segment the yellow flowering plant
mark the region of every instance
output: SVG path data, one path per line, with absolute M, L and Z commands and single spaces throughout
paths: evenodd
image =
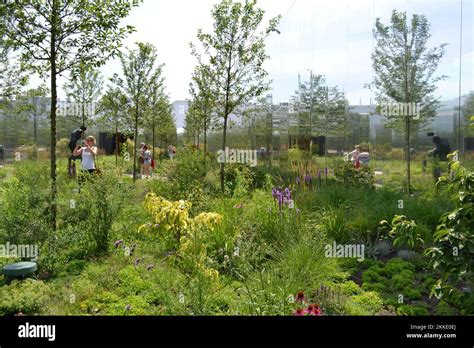
M 222 223 L 223 219 L 222 215 L 210 212 L 204 212 L 192 218 L 188 215 L 192 205 L 191 202 L 182 200 L 173 202 L 157 196 L 153 193 L 149 193 L 146 197 L 144 203 L 145 209 L 150 212 L 153 218 L 153 223 L 142 224 L 139 228 L 139 233 L 157 233 L 162 240 L 166 243 L 169 248 L 177 251 L 180 261 L 188 265 L 192 264 L 194 268 L 209 278 L 214 280 L 218 280 L 218 271 L 206 267 L 207 261 L 207 248 L 204 242 L 205 237 L 205 233 L 213 231 L 216 227 Z

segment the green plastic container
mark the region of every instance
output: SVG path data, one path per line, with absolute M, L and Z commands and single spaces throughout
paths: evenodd
M 6 277 L 13 278 L 24 276 L 28 275 L 35 272 L 37 269 L 37 264 L 34 262 L 18 262 L 20 263 L 10 264 L 3 267 L 3 273 Z

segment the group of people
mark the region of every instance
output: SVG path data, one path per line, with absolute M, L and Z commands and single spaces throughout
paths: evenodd
M 368 167 L 369 163 L 370 156 L 368 148 L 366 147 L 363 148 L 361 145 L 356 145 L 354 151 L 353 151 L 349 153 L 350 159 L 353 163 L 355 168 L 360 168 L 361 166 L 366 167 Z
M 92 136 L 87 136 L 84 141 L 82 139 L 87 128 L 83 126 L 71 132 L 71 135 L 69 145 L 72 155 L 69 159 L 69 169 L 71 176 L 75 171 L 75 166 L 73 161 L 81 159 L 81 173 L 86 174 L 94 174 L 97 170 L 96 163 L 96 159 L 98 152 L 96 145 L 96 139 Z M 141 143 L 140 147 L 139 158 L 141 178 L 145 177 L 147 179 L 152 177 L 155 167 L 155 163 L 152 152 L 147 144 Z M 176 153 L 176 148 L 169 144 L 167 151 L 169 157 L 172 161 Z M 80 175 L 80 180 L 82 183 L 84 175 Z

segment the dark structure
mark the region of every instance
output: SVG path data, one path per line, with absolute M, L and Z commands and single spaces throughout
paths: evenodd
M 74 130 L 71 134 L 70 138 L 69 147 L 71 151 L 71 156 L 72 154 L 77 145 L 77 142 L 81 139 L 84 133 L 87 129 L 85 126 L 83 126 L 79 128 Z
M 468 151 L 474 151 L 474 137 L 465 137 L 465 150 Z
M 326 137 L 324 136 L 320 136 L 316 137 L 312 137 L 311 141 L 311 145 L 312 153 L 322 157 L 324 157 L 326 152 Z
M 120 152 L 120 147 L 124 142 L 125 144 L 126 140 L 131 137 L 129 137 L 121 133 L 116 134 L 114 133 L 100 133 L 99 136 L 99 147 L 103 150 L 104 150 L 107 155 L 114 155 L 117 147 L 119 152 Z
M 71 155 L 68 159 L 68 173 L 70 177 L 75 177 L 76 175 L 76 170 L 75 161 L 78 160 L 82 159 L 82 156 L 73 156 L 74 149 L 77 147 L 78 143 L 82 138 L 84 133 L 87 129 L 85 126 L 81 126 L 80 128 L 76 129 L 72 132 L 70 137 L 69 148 L 71 151 Z
M 5 150 L 3 146 L 4 145 L 0 145 L 0 163 L 4 163 L 5 159 Z

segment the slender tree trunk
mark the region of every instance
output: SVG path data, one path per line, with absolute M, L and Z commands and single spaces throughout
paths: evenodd
M 405 148 L 406 156 L 406 160 L 407 180 L 407 192 L 410 196 L 411 190 L 411 168 L 410 147 L 410 117 L 405 115 L 406 119 L 405 123 L 406 129 L 406 150 Z
M 51 161 L 50 165 L 51 187 L 51 208 L 50 217 L 51 227 L 54 233 L 56 230 L 57 204 L 57 196 L 56 155 L 56 117 L 57 95 L 57 83 L 56 46 L 57 12 L 57 0 L 52 0 L 53 6 L 51 35 L 50 54 L 51 91 L 51 109 L 50 113 L 51 129 Z
M 118 126 L 116 122 L 115 129 L 115 157 L 116 167 L 118 164 L 118 159 L 119 147 L 118 130 Z
M 136 167 L 137 161 L 137 150 L 138 130 L 138 124 L 139 110 L 139 106 L 138 101 L 137 101 L 135 113 L 135 123 L 134 128 L 135 126 L 134 133 L 134 149 L 133 162 L 134 160 L 133 167 L 133 182 L 137 181 L 136 180 L 136 173 L 137 165 Z
M 204 159 L 204 169 L 206 169 L 206 161 L 207 143 L 207 113 L 205 110 L 204 117 L 204 153 L 203 155 Z
M 406 149 L 405 149 L 407 177 L 407 192 L 409 196 L 411 192 L 411 173 L 410 138 L 410 119 L 411 115 L 405 115 L 405 123 L 406 139 L 405 141 Z M 410 103 L 411 99 L 409 92 L 409 76 L 408 76 L 410 69 L 409 63 L 408 38 L 406 32 L 404 36 L 405 46 L 405 64 L 404 69 L 405 69 L 404 73 L 405 81 L 405 103 Z
M 82 103 L 81 107 L 82 115 L 82 126 L 85 127 L 85 101 L 84 90 L 83 88 L 82 95 Z M 84 136 L 84 133 L 83 134 Z
M 224 118 L 223 137 L 223 142 L 222 149 L 225 153 L 226 144 L 227 128 L 227 122 L 228 116 L 227 114 Z M 221 163 L 220 173 L 221 189 L 222 193 L 226 192 L 225 191 L 224 186 L 224 175 L 225 159 L 223 163 Z
M 153 149 L 152 152 L 153 160 L 155 157 L 155 123 L 153 120 L 152 129 L 152 145 Z
M 34 141 L 37 146 L 38 146 L 37 129 L 37 110 L 35 105 L 34 116 Z

